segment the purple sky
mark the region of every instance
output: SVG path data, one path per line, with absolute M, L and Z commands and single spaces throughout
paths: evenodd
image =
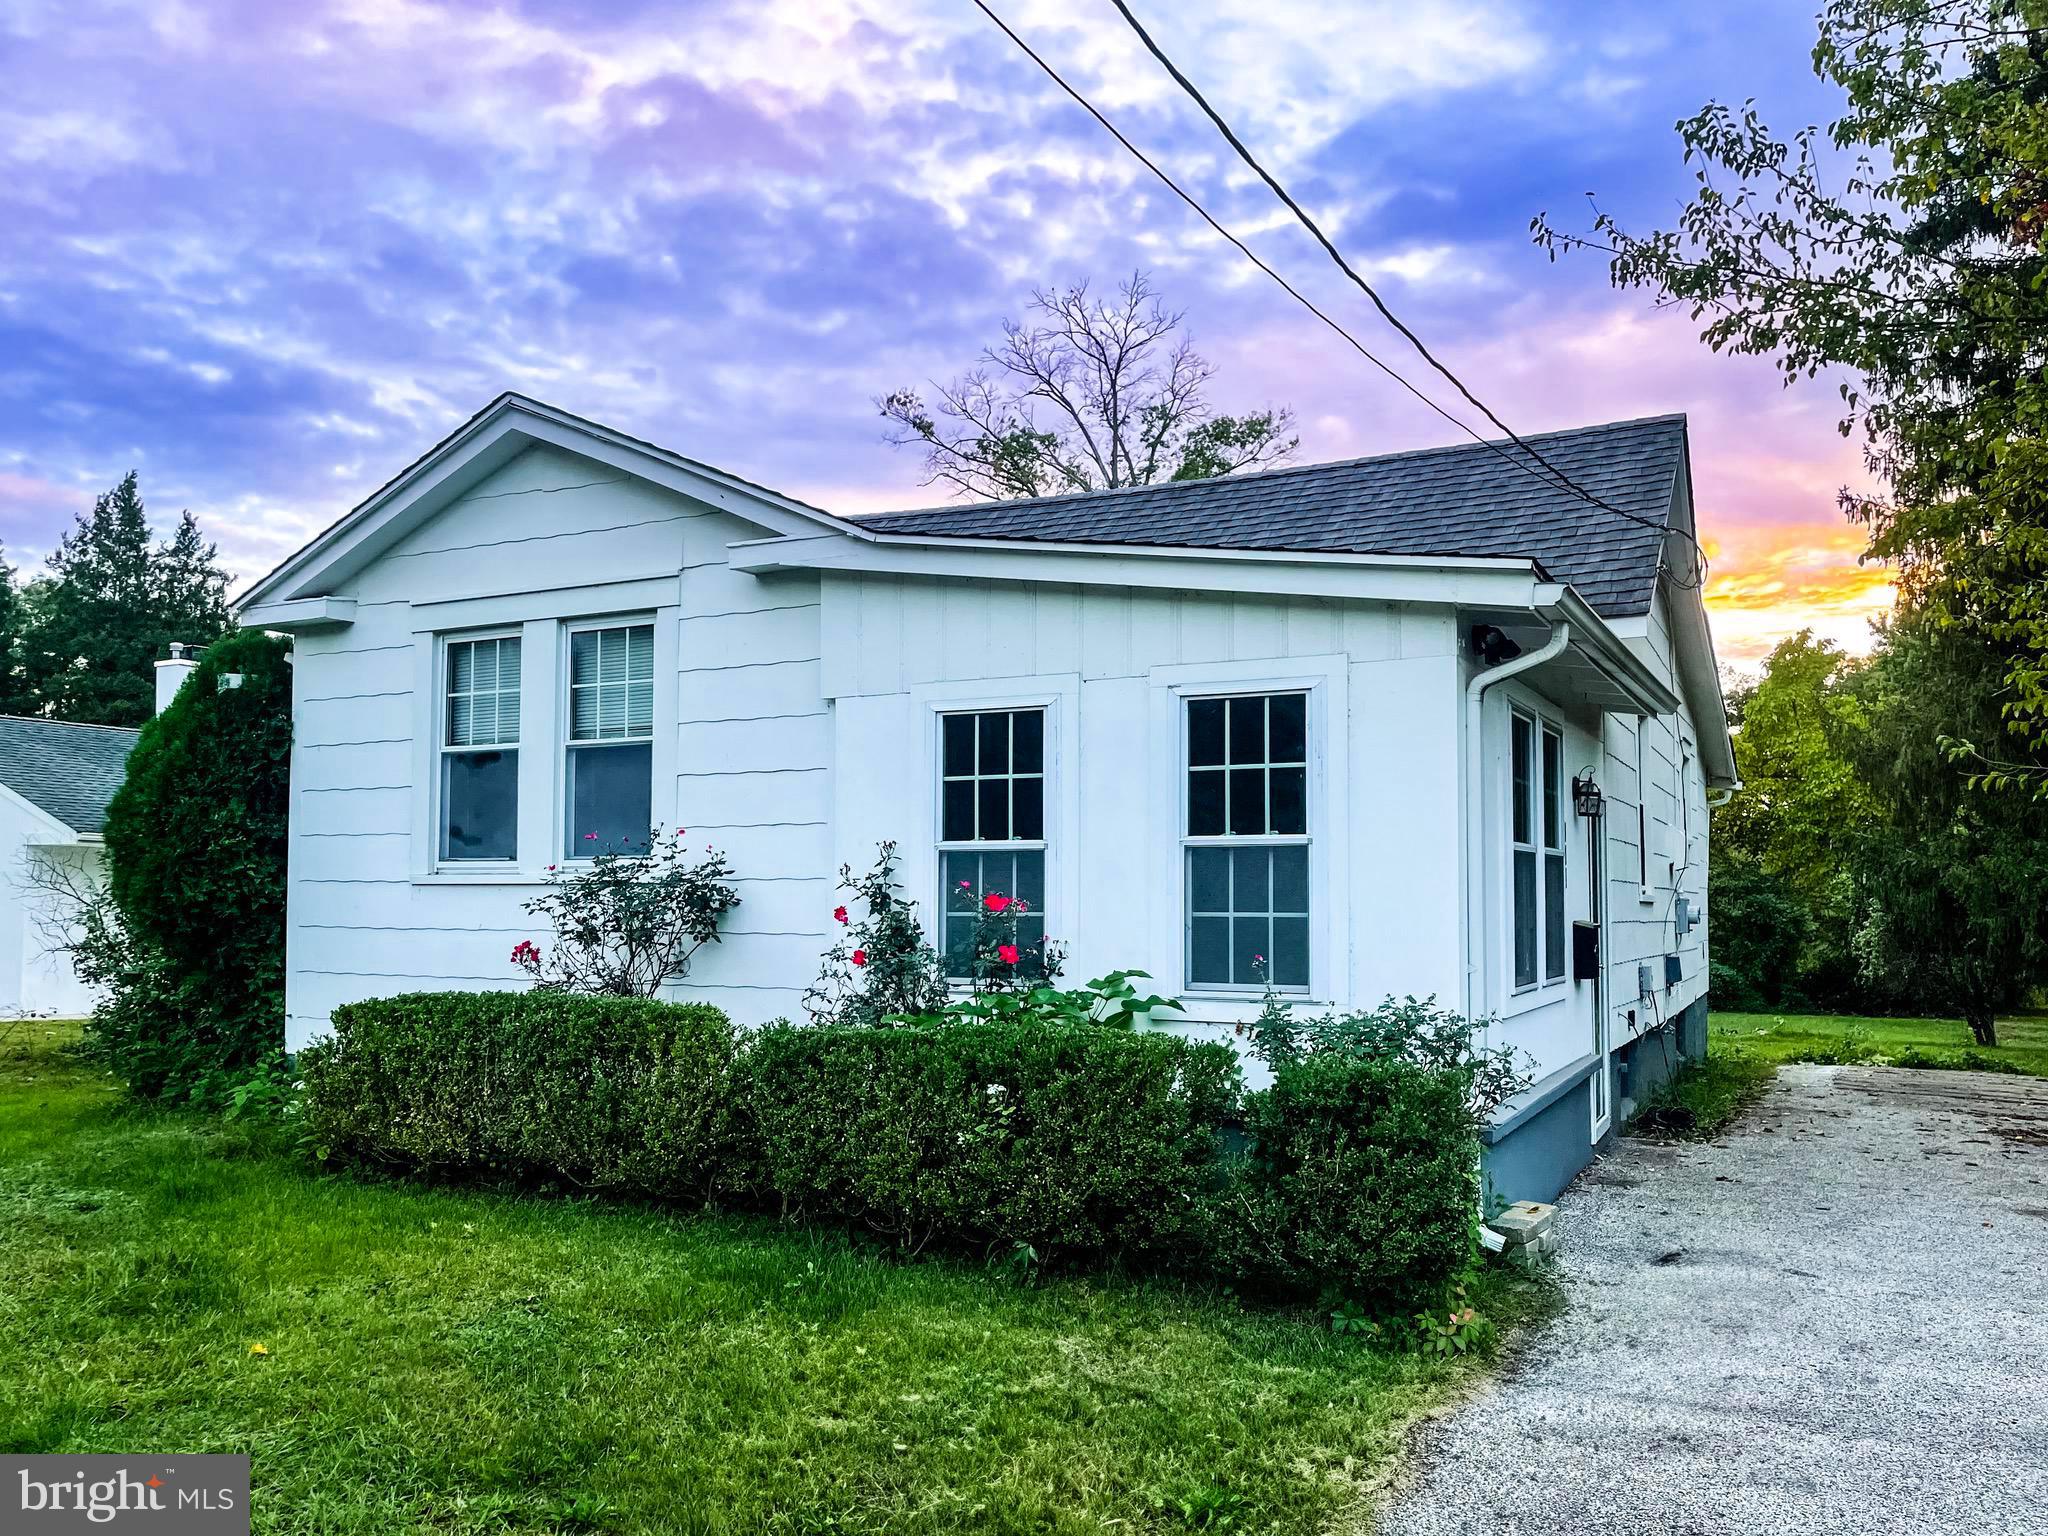
M 17 567 L 37 564 L 75 511 L 133 466 L 159 520 L 189 506 L 240 578 L 262 571 L 504 388 L 522 390 L 839 511 L 928 503 L 914 458 L 883 443 L 874 395 L 959 371 L 1038 284 L 1105 283 L 1147 266 L 1219 369 L 1221 407 L 1289 404 L 1301 418 L 1303 462 L 1449 441 L 1455 434 L 1370 369 L 1197 223 L 963 0 L 639 5 L 582 0 L 490 7 L 383 0 L 192 4 L 0 0 L 0 536 Z M 1859 473 L 1826 382 L 1785 393 L 1768 363 L 1712 357 L 1683 318 L 1609 289 L 1595 261 L 1547 262 L 1526 237 L 1539 210 L 1579 222 L 1586 191 L 1637 224 L 1670 219 L 1691 186 L 1670 124 L 1711 97 L 1757 96 L 1781 130 L 1833 114 L 1810 69 L 1807 7 L 1740 0 L 1721 6 L 1147 0 L 1139 14 L 1396 306 L 1519 431 L 1684 409 L 1691 413 L 1703 532 L 1717 552 L 1712 600 L 1724 657 L 1744 661 L 1801 623 L 1854 642 L 1887 590 L 1833 510 L 1835 488 Z M 1273 263 L 1418 382 L 1424 373 L 1141 51 L 1106 0 L 1001 0 L 998 9 Z

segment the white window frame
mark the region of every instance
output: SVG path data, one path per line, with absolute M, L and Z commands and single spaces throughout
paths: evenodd
M 1646 764 L 1647 760 L 1646 734 L 1650 716 L 1637 716 L 1635 728 L 1635 754 L 1637 839 L 1638 859 L 1638 896 L 1641 903 L 1652 903 L 1655 899 L 1651 882 L 1650 819 L 1648 808 L 1649 786 Z
M 665 822 L 660 794 L 663 674 L 662 620 L 658 614 L 646 613 L 566 620 L 556 626 L 555 688 L 556 708 L 551 750 L 555 789 L 553 799 L 553 863 L 588 864 L 589 856 L 571 850 L 575 845 L 569 820 L 570 757 L 575 751 L 644 743 L 649 746 L 650 789 L 649 793 L 650 829 Z M 653 670 L 653 696 L 649 730 L 645 736 L 612 737 L 579 742 L 571 740 L 573 706 L 571 677 L 573 641 L 576 634 L 649 627 Z
M 1062 904 L 1055 895 L 1052 840 L 1055 818 L 1053 797 L 1055 784 L 1053 742 L 1056 725 L 1056 700 L 1042 703 L 945 703 L 933 708 L 931 762 L 934 796 L 932 841 L 934 871 L 933 942 L 945 964 L 949 892 L 945 872 L 948 853 L 1037 852 L 1043 856 L 1043 905 L 1034 913 L 1044 921 L 1045 940 L 1050 945 L 1058 936 L 1054 920 Z M 1041 836 L 1036 839 L 991 839 L 949 840 L 944 837 L 944 787 L 947 780 L 944 759 L 944 721 L 949 716 L 1011 715 L 1036 711 L 1041 717 L 1040 799 Z M 1013 724 L 1010 748 L 1012 767 L 1004 776 L 1012 786 L 1012 822 L 1014 826 L 1015 745 Z M 962 989 L 970 987 L 973 977 L 948 976 L 948 985 Z M 976 773 L 974 783 L 990 776 Z M 980 736 L 977 725 L 977 769 Z
M 1186 974 L 1186 742 L 1186 698 L 1305 691 L 1309 696 L 1308 824 L 1315 839 L 1309 858 L 1310 914 L 1310 987 L 1306 996 L 1289 993 L 1290 1000 L 1340 1007 L 1350 999 L 1353 968 L 1379 963 L 1376 938 L 1351 933 L 1349 796 L 1335 787 L 1350 785 L 1349 759 L 1351 658 L 1343 653 L 1285 658 L 1162 665 L 1148 670 L 1151 698 L 1147 753 L 1150 819 L 1148 868 L 1174 873 L 1145 897 L 1150 910 L 1149 942 L 1160 992 L 1182 1001 L 1188 1022 L 1246 1024 L 1257 1017 L 1261 994 L 1257 988 L 1189 987 Z
M 1314 866 L 1318 855 L 1315 845 L 1316 813 L 1310 782 L 1317 744 L 1312 691 L 1305 687 L 1248 688 L 1184 689 L 1179 698 L 1178 772 L 1181 951 L 1184 989 L 1192 994 L 1229 996 L 1264 990 L 1258 983 L 1197 983 L 1190 974 L 1193 914 L 1189 909 L 1188 851 L 1201 848 L 1245 849 L 1301 846 L 1306 849 L 1309 871 L 1305 877 L 1308 905 L 1305 921 L 1309 954 L 1309 979 L 1300 985 L 1273 986 L 1273 990 L 1292 998 L 1304 998 L 1313 993 L 1317 948 Z M 1303 790 L 1304 831 L 1299 834 L 1242 834 L 1192 835 L 1187 833 L 1191 766 L 1188 720 L 1191 706 L 1198 701 L 1272 697 L 1299 693 L 1303 698 L 1304 731 Z M 1228 770 L 1225 766 L 1225 821 L 1228 825 Z M 1267 749 L 1270 753 L 1270 707 L 1269 703 Z M 1270 759 L 1262 759 L 1260 766 L 1271 769 Z
M 518 868 L 524 850 L 521 836 L 525 812 L 528 712 L 525 706 L 528 671 L 531 661 L 522 628 L 502 626 L 478 630 L 443 632 L 432 637 L 432 695 L 430 700 L 431 762 L 427 790 L 430 856 L 436 868 L 491 873 Z M 448 857 L 443 853 L 445 826 L 445 762 L 450 755 L 507 750 L 516 752 L 513 855 L 504 859 L 465 859 Z M 489 745 L 451 746 L 448 739 L 453 646 L 508 639 L 520 641 L 521 692 L 520 737 L 510 742 L 497 741 Z
M 1539 714 L 1536 742 L 1537 799 L 1538 899 L 1538 971 L 1543 987 L 1562 985 L 1571 979 L 1571 933 L 1568 916 L 1571 905 L 1570 840 L 1571 799 L 1568 792 L 1569 770 L 1566 765 L 1566 737 L 1562 725 Z M 1557 903 L 1564 924 L 1562 950 L 1556 975 L 1550 972 L 1550 932 L 1552 916 L 1548 871 L 1554 860 L 1562 870 Z M 1556 800 L 1557 843 L 1554 848 L 1549 842 L 1546 818 L 1553 795 Z M 1556 775 L 1553 781 L 1546 748 L 1554 740 L 1556 744 Z
M 1489 857 L 1489 866 L 1496 870 L 1496 920 L 1500 937 L 1497 965 L 1499 991 L 1494 995 L 1508 1000 L 1503 1012 L 1514 1014 L 1550 1005 L 1558 994 L 1572 986 L 1570 918 L 1573 886 L 1571 869 L 1573 810 L 1569 761 L 1571 736 L 1566 724 L 1525 691 L 1515 691 L 1505 704 L 1499 759 L 1498 819 L 1488 832 L 1494 848 L 1506 852 Z M 1535 936 L 1534 981 L 1518 983 L 1515 966 L 1515 909 L 1514 866 L 1516 853 L 1530 853 L 1534 859 Z M 1531 752 L 1527 841 L 1517 841 L 1514 835 L 1514 794 L 1513 733 L 1516 720 L 1529 724 Z M 1563 967 L 1557 975 L 1548 974 L 1548 923 L 1550 912 L 1546 865 L 1554 857 L 1561 860 L 1565 874 L 1561 905 L 1566 916 Z M 1544 758 L 1546 736 L 1558 742 L 1559 847 L 1546 846 L 1543 818 L 1548 781 Z

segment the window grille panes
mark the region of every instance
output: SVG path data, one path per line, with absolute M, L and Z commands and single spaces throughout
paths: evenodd
M 966 978 L 974 972 L 974 935 L 986 896 L 994 893 L 1025 904 L 1025 912 L 1013 915 L 1021 975 L 1043 975 L 1046 932 L 1045 710 L 1037 708 L 946 713 L 939 716 L 939 808 L 942 882 L 941 945 L 948 976 Z
M 1563 743 L 1560 733 L 1546 725 L 1542 734 L 1544 978 L 1547 982 L 1563 979 L 1566 973 L 1567 920 Z
M 1539 922 L 1538 856 L 1534 846 L 1535 804 L 1538 791 L 1534 722 L 1521 714 L 1510 715 L 1510 793 L 1513 975 L 1516 988 L 1532 986 L 1537 982 Z
M 1306 693 L 1190 700 L 1188 706 L 1187 835 L 1191 837 L 1301 835 L 1307 831 L 1306 780 Z
M 1304 991 L 1309 986 L 1308 695 L 1303 692 L 1188 699 L 1186 709 L 1186 973 L 1188 985 L 1249 988 L 1266 985 Z M 1222 839 L 1220 845 L 1201 845 L 1201 839 Z
M 447 643 L 447 701 L 445 742 L 447 746 L 464 747 L 517 744 L 520 732 L 521 643 L 518 637 L 500 637 Z
M 575 630 L 569 636 L 569 702 L 565 748 L 565 857 L 578 858 L 613 852 L 639 853 L 647 850 L 652 818 L 652 740 L 654 724 L 654 634 L 650 623 Z
M 1002 841 L 1041 841 L 1044 837 L 1044 711 L 1035 709 L 941 715 L 941 841 L 946 843 Z
M 1303 844 L 1252 847 L 1196 846 L 1187 849 L 1188 923 L 1188 978 L 1191 984 L 1254 988 L 1270 980 L 1276 987 L 1304 989 L 1309 985 L 1308 848 Z
M 438 857 L 443 860 L 511 860 L 517 856 L 517 787 L 521 710 L 521 641 L 515 636 L 446 641 L 441 764 L 437 788 L 439 821 Z

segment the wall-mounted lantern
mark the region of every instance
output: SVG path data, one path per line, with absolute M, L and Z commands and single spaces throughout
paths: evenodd
M 1588 819 L 1598 819 L 1604 812 L 1604 794 L 1589 769 L 1574 778 L 1572 785 L 1573 803 L 1577 816 Z

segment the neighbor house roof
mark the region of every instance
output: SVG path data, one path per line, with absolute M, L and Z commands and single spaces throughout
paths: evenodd
M 99 834 L 103 829 L 108 803 L 124 779 L 126 761 L 139 735 L 139 730 L 0 715 L 0 782 L 78 834 Z
M 1613 618 L 1644 615 L 1652 604 L 1665 528 L 1688 472 L 1685 416 L 1668 415 L 1526 437 L 1548 463 L 1591 494 L 1649 525 L 1589 503 L 1515 443 L 1475 443 L 1212 479 L 861 516 L 848 521 L 877 533 L 1008 540 L 1406 556 L 1507 557 L 1534 560 L 1549 578 L 1569 584 L 1602 616 Z

